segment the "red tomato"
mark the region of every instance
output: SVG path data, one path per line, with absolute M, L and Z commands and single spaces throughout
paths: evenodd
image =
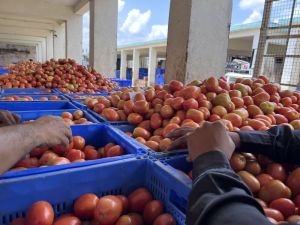
M 163 214 L 156 218 L 153 224 L 154 225 L 176 225 L 176 222 L 172 215 L 166 213 L 164 214 Z
M 39 160 L 36 158 L 26 158 L 28 159 L 24 159 L 18 162 L 15 166 L 16 167 L 32 168 L 35 168 L 39 166 Z
M 290 216 L 295 214 L 295 205 L 290 199 L 284 198 L 280 198 L 271 202 L 271 205 L 270 203 L 269 207 L 277 210 L 281 212 L 284 216 L 286 218 Z
M 122 205 L 122 201 L 118 197 L 110 195 L 108 195 L 99 199 L 98 203 L 94 212 L 94 218 L 100 223 L 98 224 L 107 225 L 114 224 L 119 218 L 121 216 L 123 209 Z
M 35 225 L 52 225 L 54 220 L 54 212 L 52 206 L 47 202 L 43 201 L 39 201 L 39 202 L 34 203 L 28 210 L 26 214 L 26 224 Z
M 273 176 L 272 178 L 269 174 L 265 174 L 263 173 L 261 174 L 256 177 L 260 183 L 261 187 L 263 186 L 270 181 L 273 180 Z
M 147 203 L 151 201 L 153 199 L 151 194 L 147 189 L 143 188 L 138 188 L 140 189 L 137 189 L 128 196 L 129 206 L 130 213 L 131 212 L 133 212 L 142 213 Z
M 164 213 L 163 205 L 160 201 L 156 200 L 154 200 L 147 203 L 147 205 L 145 207 L 143 212 L 143 216 L 145 223 L 150 225 L 153 224 L 153 223 L 157 217 Z
M 83 137 L 79 136 L 74 136 L 73 139 L 73 148 L 76 149 L 80 150 L 84 148 L 85 144 L 85 139 Z
M 72 162 L 79 159 L 85 159 L 85 155 L 81 150 L 73 149 L 71 150 L 67 153 L 66 158 L 67 158 Z
M 32 157 L 35 157 L 40 158 L 48 149 L 48 147 L 39 147 L 34 149 L 30 152 L 30 156 Z
M 82 224 L 80 220 L 76 217 L 72 216 L 68 216 L 60 218 L 58 220 L 57 219 L 53 225 L 80 225 Z
M 265 211 L 266 216 L 274 219 L 277 221 L 283 221 L 284 219 L 284 218 L 281 212 L 275 209 L 268 208 L 264 208 L 264 213 Z
M 293 194 L 293 195 L 297 195 L 300 194 L 300 168 L 299 168 L 295 170 L 289 175 L 289 176 L 287 180 L 287 185 L 291 190 Z
M 90 148 L 85 150 L 84 149 L 85 159 L 88 160 L 94 160 L 99 158 L 100 156 L 100 154 L 94 149 Z
M 271 163 L 273 164 L 269 164 L 267 168 L 267 174 L 268 174 L 274 178 L 275 179 L 279 180 L 283 182 L 286 180 L 286 172 L 284 168 L 281 164 L 275 163 Z
M 126 196 L 122 195 L 117 195 L 117 196 L 122 202 L 122 206 L 123 210 L 122 214 L 128 213 L 127 212 L 129 205 L 128 198 Z
M 120 156 L 124 154 L 125 154 L 125 153 L 122 147 L 118 145 L 116 145 L 112 147 L 107 151 L 106 156 L 107 157 L 111 157 Z
M 92 219 L 94 215 L 94 211 L 96 207 L 98 201 L 98 197 L 94 194 L 90 193 L 88 193 L 81 196 L 75 201 L 74 208 L 74 214 L 81 219 Z
M 47 163 L 47 162 L 57 157 L 58 157 L 58 155 L 52 152 L 48 151 L 46 151 L 42 156 L 39 161 L 39 164 L 40 166 L 48 164 Z

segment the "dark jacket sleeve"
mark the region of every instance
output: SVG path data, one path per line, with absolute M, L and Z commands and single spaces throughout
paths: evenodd
M 218 225 L 222 224 L 227 225 L 251 225 L 255 224 L 266 225 L 272 225 L 264 215 L 263 210 L 261 207 L 252 196 L 250 191 L 247 187 L 232 170 L 226 157 L 223 153 L 216 151 L 205 154 L 197 158 L 194 163 L 193 176 L 193 187 L 189 199 L 187 218 L 187 225 Z
M 250 131 L 238 131 L 241 140 L 241 144 L 238 150 L 242 152 L 257 153 L 262 154 L 277 162 L 286 163 L 300 163 L 300 130 L 293 131 L 287 126 L 275 126 L 266 132 Z

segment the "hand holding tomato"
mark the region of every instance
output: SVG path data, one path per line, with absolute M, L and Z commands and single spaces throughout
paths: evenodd
M 20 116 L 18 115 L 5 110 L 0 110 L 0 127 L 12 125 L 19 124 L 21 120 Z
M 208 152 L 214 151 L 218 151 L 222 152 L 226 155 L 228 159 L 230 159 L 235 149 L 235 145 L 228 133 L 227 134 L 225 126 L 222 122 L 218 121 L 213 123 L 205 122 L 202 126 L 198 128 L 192 133 L 187 136 L 187 141 L 189 152 L 189 157 L 193 162 L 197 157 L 202 155 Z
M 63 145 L 67 147 L 69 145 L 70 141 L 72 138 L 72 133 L 70 127 L 66 124 L 62 118 L 53 116 L 46 116 L 48 117 L 43 117 L 29 124 L 33 126 L 33 133 L 32 137 L 39 142 L 38 146 L 47 146 L 51 147 L 57 145 Z

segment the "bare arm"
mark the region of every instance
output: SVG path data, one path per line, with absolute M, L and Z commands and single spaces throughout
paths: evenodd
M 36 147 L 43 145 L 51 146 L 55 145 L 60 144 L 67 146 L 71 137 L 71 132 L 70 128 L 66 125 L 62 119 L 57 117 L 45 117 L 31 123 L 19 125 L 0 127 L 0 174 L 4 173 L 9 169 L 23 157 Z

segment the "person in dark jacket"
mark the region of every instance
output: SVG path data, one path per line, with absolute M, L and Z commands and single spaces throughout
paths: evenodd
M 300 163 L 300 131 L 292 131 L 290 127 L 286 126 L 277 126 L 272 128 L 266 132 L 252 131 L 242 131 L 235 133 L 226 132 L 225 125 L 218 121 L 213 123 L 206 122 L 198 129 L 182 128 L 176 130 L 168 136 L 175 140 L 170 149 L 187 146 L 189 150 L 189 157 L 194 166 L 193 171 L 193 186 L 189 198 L 187 217 L 187 225 L 194 225 L 268 225 L 272 224 L 265 216 L 262 208 L 253 197 L 248 187 L 244 184 L 236 173 L 230 167 L 229 160 L 235 150 L 243 152 L 256 153 L 262 154 L 277 162 L 296 163 Z

